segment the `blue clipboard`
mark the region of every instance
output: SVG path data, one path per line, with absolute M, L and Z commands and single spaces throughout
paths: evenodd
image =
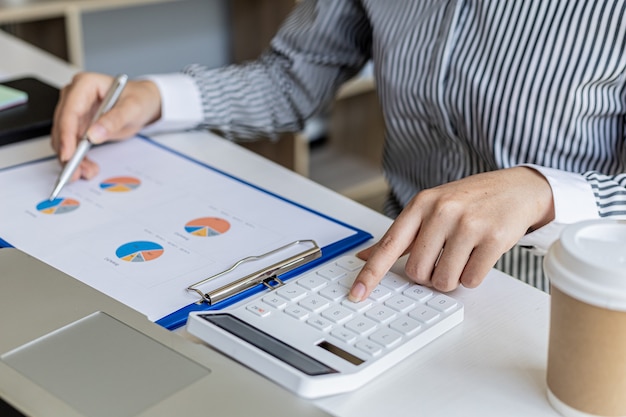
M 322 217 L 348 228 L 354 231 L 354 234 L 334 243 L 328 245 L 321 248 L 322 256 L 283 275 L 281 278 L 286 280 L 299 275 L 347 251 L 372 238 L 371 234 L 365 231 L 318 212 L 246 181 L 188 156 L 144 137 L 144 138 L 152 143 L 191 161 L 251 187 Z M 168 329 L 173 330 L 184 325 L 190 312 L 221 309 L 229 306 L 251 296 L 259 293 L 267 288 L 264 284 L 259 284 L 239 294 L 213 305 L 193 303 L 174 312 L 156 321 L 156 323 Z
M 184 325 L 190 312 L 196 311 L 215 310 L 222 309 L 263 291 L 267 289 L 267 286 L 261 283 L 223 301 L 211 305 L 204 303 L 193 303 L 156 321 L 156 323 L 168 329 L 172 330 Z M 318 258 L 307 263 L 282 275 L 280 280 L 288 280 L 322 264 L 356 246 L 372 238 L 370 234 L 361 230 L 354 229 L 357 233 L 342 240 L 321 248 L 322 255 Z
M 354 233 L 340 240 L 322 247 L 320 256 L 280 276 L 282 280 L 287 280 L 303 273 L 363 243 L 372 238 L 371 234 L 365 231 L 318 212 L 244 180 L 211 166 L 182 153 L 156 142 L 145 136 L 138 137 L 153 145 L 159 147 L 180 157 L 241 183 L 295 206 L 340 225 L 354 232 Z M 190 312 L 197 311 L 222 309 L 267 289 L 267 285 L 260 283 L 248 289 L 219 302 L 210 305 L 206 303 L 192 303 L 157 320 L 156 323 L 168 329 L 173 330 L 184 325 Z M 0 237 L 0 247 L 12 247 L 10 243 Z M 54 157 L 50 157 L 27 162 L 19 165 L 25 165 L 51 159 Z M 15 165 L 4 169 L 16 168 Z

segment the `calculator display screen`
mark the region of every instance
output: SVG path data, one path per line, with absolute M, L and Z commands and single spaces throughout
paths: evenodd
M 338 373 L 335 369 L 329 367 L 306 354 L 296 349 L 229 314 L 225 313 L 211 314 L 201 315 L 199 316 L 228 332 L 251 344 L 261 350 L 271 355 L 304 373 L 311 376 Z

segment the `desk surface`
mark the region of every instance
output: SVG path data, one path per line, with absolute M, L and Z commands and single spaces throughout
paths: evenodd
M 547 402 L 545 376 L 547 355 L 549 296 L 504 274 L 492 271 L 480 287 L 472 290 L 461 288 L 452 294 L 465 304 L 465 319 L 462 324 L 365 387 L 351 394 L 316 400 L 316 404 L 335 415 L 360 417 L 385 415 L 464 416 L 558 416 Z M 279 194 L 371 232 L 375 237 L 380 237 L 392 221 L 383 216 L 248 151 L 208 133 L 196 132 L 183 134 L 171 134 L 154 137 L 157 141 Z M 33 48 L 0 33 L 0 47 L 6 59 L 0 61 L 0 79 L 27 73 L 37 75 L 57 85 L 67 82 L 74 72 L 73 68 L 57 69 L 53 76 L 46 54 L 37 57 Z M 0 147 L 0 168 L 52 153 L 47 138 Z

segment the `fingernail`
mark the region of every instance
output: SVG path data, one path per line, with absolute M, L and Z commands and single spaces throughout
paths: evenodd
M 353 302 L 360 302 L 365 294 L 366 288 L 364 284 L 360 282 L 357 282 L 352 288 L 349 294 L 348 299 Z
M 87 136 L 92 143 L 97 144 L 104 142 L 106 139 L 107 131 L 101 124 L 97 123 L 90 127 L 87 133 Z

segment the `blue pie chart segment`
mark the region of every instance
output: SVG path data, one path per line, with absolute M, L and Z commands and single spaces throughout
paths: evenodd
M 147 262 L 156 259 L 162 255 L 165 249 L 160 245 L 154 242 L 146 241 L 134 241 L 121 245 L 116 251 L 116 256 L 120 259 L 129 262 Z

